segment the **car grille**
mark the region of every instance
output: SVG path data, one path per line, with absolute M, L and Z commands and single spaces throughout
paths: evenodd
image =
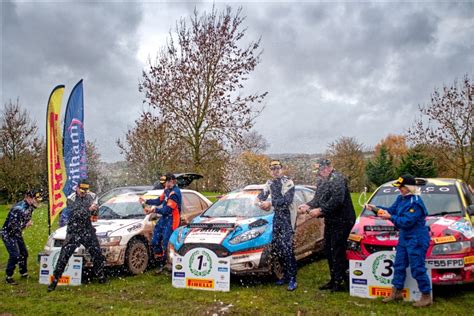
M 370 253 L 373 253 L 381 251 L 393 251 L 394 249 L 394 247 L 393 246 L 377 245 L 364 244 L 365 249 Z
M 219 257 L 226 257 L 230 255 L 230 253 L 226 248 L 221 245 L 217 244 L 211 244 L 201 243 L 197 244 L 193 243 L 191 244 L 185 244 L 180 248 L 178 252 L 180 256 L 184 256 L 187 252 L 195 248 L 205 248 L 210 250 L 214 252 Z
M 53 247 L 62 247 L 62 246 L 64 242 L 64 240 L 56 239 L 54 239 L 54 243 Z

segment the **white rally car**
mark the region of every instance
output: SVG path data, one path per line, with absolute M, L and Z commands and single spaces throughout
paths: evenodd
M 151 256 L 151 248 L 150 243 L 156 220 L 156 214 L 145 215 L 138 196 L 142 196 L 146 199 L 156 198 L 161 195 L 164 190 L 151 190 L 142 194 L 135 192 L 127 193 L 113 197 L 99 207 L 99 220 L 93 223 L 100 245 L 102 253 L 106 259 L 105 266 L 123 266 L 132 274 L 138 274 L 143 272 L 147 269 Z M 183 205 L 181 215 L 181 223 L 186 224 L 209 207 L 212 203 L 200 193 L 192 190 L 182 189 Z M 54 249 L 59 249 L 65 240 L 67 227 L 61 227 L 51 234 L 43 251 L 40 255 L 51 253 Z M 82 245 L 75 250 L 75 255 L 83 256 L 86 268 L 92 266 L 91 257 Z

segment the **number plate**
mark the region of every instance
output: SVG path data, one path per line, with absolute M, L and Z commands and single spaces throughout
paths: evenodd
M 426 262 L 431 268 L 438 269 L 460 268 L 464 267 L 464 261 L 463 257 L 458 259 L 427 259 Z

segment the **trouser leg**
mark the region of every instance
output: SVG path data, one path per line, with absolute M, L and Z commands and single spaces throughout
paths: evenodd
M 331 281 L 334 281 L 333 260 L 332 261 L 333 256 L 332 254 L 333 250 L 331 229 L 326 224 L 324 231 L 324 239 L 325 245 L 324 249 L 325 255 L 327 259 L 330 273 Z
M 18 260 L 19 270 L 20 274 L 24 274 L 28 272 L 27 266 L 28 252 L 26 245 L 24 241 L 23 237 L 22 237 L 17 240 L 17 241 L 19 252 L 19 262 Z
M 430 281 L 425 264 L 426 252 L 428 247 L 424 247 L 426 246 L 418 243 L 415 248 L 409 247 L 407 250 L 408 254 L 408 258 L 412 276 L 417 282 L 420 292 L 424 294 L 428 294 L 432 292 L 431 291 Z
M 9 257 L 6 268 L 6 277 L 11 277 L 13 276 L 16 265 L 19 261 L 20 256 L 20 252 L 18 248 L 17 239 L 13 237 L 4 237 L 2 238 L 8 253 L 9 253 Z
M 163 231 L 162 232 L 163 227 L 159 223 L 155 226 L 154 230 L 151 243 L 153 251 L 155 256 L 163 256 L 162 246 L 163 234 L 162 235 Z
M 91 256 L 91 257 L 93 264 L 93 269 L 96 275 L 99 279 L 104 277 L 104 267 L 105 257 L 102 255 L 99 243 L 97 238 L 95 234 L 92 234 L 92 235 L 84 238 L 82 243 Z
M 404 285 L 406 277 L 406 269 L 409 263 L 407 250 L 404 245 L 400 245 L 400 240 L 396 250 L 395 260 L 394 267 L 394 275 L 392 283 L 395 288 L 400 290 L 404 288 Z
M 70 258 L 79 244 L 76 240 L 66 238 L 66 239 L 65 243 L 61 249 L 59 257 L 56 264 L 56 268 L 54 270 L 53 274 L 56 280 L 60 279 Z

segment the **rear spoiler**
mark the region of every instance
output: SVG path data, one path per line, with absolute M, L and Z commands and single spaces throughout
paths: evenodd
M 236 224 L 232 223 L 191 223 L 186 226 L 189 228 L 193 228 L 212 229 L 230 228 L 234 228 Z

